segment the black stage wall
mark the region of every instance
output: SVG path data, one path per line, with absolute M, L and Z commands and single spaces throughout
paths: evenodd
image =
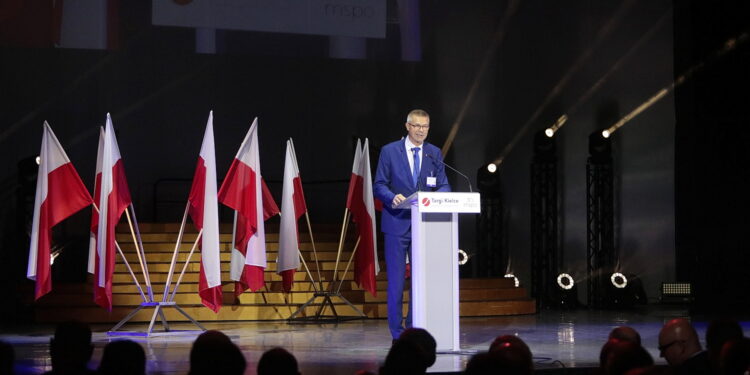
M 676 257 L 677 275 L 682 280 L 692 282 L 696 289 L 697 307 L 703 312 L 717 311 L 738 314 L 750 312 L 750 273 L 746 270 L 750 261 L 750 248 L 748 244 L 747 217 L 750 206 L 750 155 L 747 150 L 750 143 L 747 128 L 750 123 L 750 97 L 747 92 L 750 85 L 750 49 L 746 45 L 716 61 L 677 92 L 677 126 L 675 147 Z M 712 53 L 729 40 L 743 33 L 747 39 L 750 29 L 750 4 L 741 1 L 712 3 L 692 1 L 681 3 L 676 9 L 675 38 L 675 67 L 682 70 L 703 60 L 702 56 Z
M 398 17 L 389 1 L 387 38 L 368 40 L 365 59 L 349 60 L 329 58 L 328 37 L 233 31 L 217 31 L 217 54 L 194 54 L 195 30 L 150 26 L 150 5 L 146 2 L 119 2 L 117 46 L 109 51 L 26 47 L 2 28 L 0 54 L 0 194 L 4 277 L 17 282 L 24 277 L 28 242 L 23 227 L 30 203 L 19 199 L 30 187 L 19 183 L 19 163 L 38 154 L 43 120 L 48 120 L 88 187 L 92 185 L 98 128 L 111 111 L 140 221 L 179 221 L 209 110 L 214 110 L 218 173 L 223 176 L 254 116 L 259 116 L 262 170 L 276 197 L 280 198 L 285 137 L 294 137 L 313 222 L 340 223 L 355 137 L 370 137 L 374 171 L 379 147 L 403 135 L 404 114 L 418 106 L 432 113 L 431 143 L 442 146 L 511 1 L 421 1 L 422 62 L 400 62 Z M 529 190 L 532 136 L 575 106 L 566 125 L 557 133 L 560 165 L 560 241 L 565 254 L 565 265 L 580 282 L 584 282 L 586 247 L 586 199 L 585 170 L 588 135 L 631 111 L 673 80 L 683 65 L 673 65 L 674 38 L 684 41 L 681 30 L 674 29 L 671 1 L 576 1 L 563 4 L 546 1 L 522 1 L 506 26 L 504 37 L 488 65 L 446 160 L 474 178 L 477 167 L 497 158 L 528 122 L 527 128 L 500 167 L 506 219 L 504 224 L 513 270 L 523 283 L 530 282 Z M 675 97 L 670 94 L 614 134 L 616 242 L 624 271 L 642 276 L 649 296 L 654 301 L 661 281 L 675 281 Z M 80 213 L 61 228 L 79 244 L 86 242 L 88 213 Z M 463 217 L 461 246 L 470 253 L 476 252 L 475 217 Z M 457 191 L 467 189 L 464 181 L 448 174 Z M 583 96 L 603 77 L 608 77 L 584 101 Z M 696 144 L 684 144 L 691 152 Z M 535 121 L 528 121 L 539 110 Z

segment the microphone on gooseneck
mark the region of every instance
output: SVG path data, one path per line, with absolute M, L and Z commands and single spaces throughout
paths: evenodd
M 472 186 L 470 180 L 466 175 L 455 168 L 454 168 L 441 160 L 428 153 L 425 153 L 428 157 L 440 163 L 446 167 L 450 169 L 459 175 L 465 178 L 469 186 L 470 193 L 471 192 L 473 192 Z

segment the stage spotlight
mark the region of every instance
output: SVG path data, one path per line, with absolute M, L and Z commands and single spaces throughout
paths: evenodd
M 628 284 L 628 280 L 626 276 L 623 274 L 619 272 L 615 272 L 610 276 L 610 280 L 613 286 L 617 288 L 622 289 L 626 288 Z
M 660 302 L 666 304 L 672 303 L 677 304 L 684 304 L 693 302 L 691 283 L 677 283 L 662 283 L 661 288 L 661 295 Z
M 552 126 L 548 128 L 544 131 L 544 135 L 545 135 L 550 138 L 553 137 L 557 130 L 559 130 L 566 122 L 568 118 L 567 115 L 563 114 L 557 120 Z
M 41 158 L 40 156 L 36 156 L 35 161 L 37 165 L 40 165 L 41 163 Z
M 458 249 L 458 256 L 459 258 L 458 263 L 460 266 L 464 265 L 468 262 L 469 258 L 468 254 L 463 250 L 462 249 Z
M 559 287 L 565 290 L 569 290 L 573 288 L 575 286 L 575 282 L 574 280 L 569 274 L 565 273 L 561 273 L 557 278 L 557 283 Z
M 557 283 L 556 294 L 553 295 L 554 303 L 558 308 L 567 309 L 577 308 L 580 304 L 578 300 L 578 293 L 577 286 L 572 276 L 567 273 L 562 273 L 557 276 Z
M 615 272 L 610 275 L 608 286 L 605 289 L 605 306 L 611 308 L 631 308 L 638 304 L 647 304 L 647 297 L 640 278 L 633 274 L 626 275 L 621 272 Z
M 591 162 L 599 164 L 611 162 L 612 155 L 611 139 L 604 136 L 605 131 L 597 130 L 589 135 L 589 153 Z
M 477 186 L 480 193 L 484 196 L 498 196 L 501 190 L 500 175 L 497 171 L 497 165 L 493 163 L 482 165 L 477 171 Z
M 518 278 L 512 273 L 508 273 L 504 275 L 505 278 L 509 278 L 514 280 L 514 285 L 515 287 L 519 287 L 520 283 Z
M 603 130 L 601 134 L 602 134 L 602 137 L 607 138 L 609 138 L 610 134 L 611 134 L 609 130 Z
M 550 136 L 548 132 L 552 129 L 545 129 L 547 130 L 537 132 L 534 137 L 533 144 L 533 162 L 538 163 L 548 163 L 556 161 L 556 142 L 554 138 Z

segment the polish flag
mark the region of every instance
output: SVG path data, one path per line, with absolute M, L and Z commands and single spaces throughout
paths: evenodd
M 379 264 L 377 260 L 377 249 L 375 231 L 375 213 L 370 164 L 368 140 L 366 139 L 363 146 L 357 170 L 354 172 L 355 182 L 350 188 L 352 192 L 350 209 L 355 223 L 360 241 L 355 257 L 354 281 L 362 288 L 375 296 L 377 287 L 375 277 L 379 272 Z
M 100 197 L 98 201 L 99 213 L 97 236 L 95 277 L 94 296 L 94 302 L 111 312 L 112 306 L 112 279 L 115 263 L 115 227 L 124 211 L 131 202 L 130 194 L 120 153 L 112 123 L 111 116 L 107 114 L 104 142 L 100 162 L 102 170 L 100 188 Z
M 277 273 L 282 276 L 283 291 L 290 292 L 293 284 L 295 273 L 300 264 L 299 255 L 299 238 L 298 221 L 307 211 L 300 175 L 293 143 L 291 139 L 287 143 L 283 184 L 280 230 L 279 237 L 279 250 L 277 260 Z
M 92 207 L 92 211 L 90 229 L 89 258 L 88 259 L 88 273 L 93 274 L 95 273 L 96 258 L 96 240 L 97 236 L 99 215 L 97 210 Z M 102 158 L 104 143 L 104 139 L 105 135 L 103 127 L 100 127 L 100 134 L 96 159 L 97 160 L 96 164 L 94 188 L 94 202 L 99 202 L 101 194 L 100 187 L 101 189 Z
M 52 283 L 51 278 L 51 256 L 50 252 L 52 236 L 52 228 L 63 220 L 92 203 L 92 199 L 55 135 L 46 121 L 44 123 L 35 197 L 27 274 L 28 278 L 36 281 L 35 292 L 35 300 L 50 292 Z
M 351 212 L 352 208 L 352 197 L 354 192 L 355 186 L 358 180 L 357 177 L 359 172 L 361 161 L 362 153 L 362 149 L 360 139 L 357 139 L 357 143 L 353 163 L 348 190 L 346 206 Z
M 199 286 L 199 295 L 203 304 L 218 314 L 222 301 L 219 228 L 216 178 L 215 153 L 213 126 L 213 114 L 211 110 L 208 120 L 201 149 L 196 168 L 189 197 L 189 213 L 196 227 L 202 231 L 201 244 L 201 260 Z
M 279 209 L 261 176 L 260 170 L 259 149 L 257 133 L 258 120 L 255 118 L 232 163 L 219 191 L 218 200 L 225 205 L 235 210 L 236 220 L 236 225 L 234 229 L 234 241 L 231 259 L 230 278 L 235 281 L 235 296 L 239 295 L 249 288 L 252 292 L 264 287 L 264 271 L 267 266 L 264 221 L 279 213 Z

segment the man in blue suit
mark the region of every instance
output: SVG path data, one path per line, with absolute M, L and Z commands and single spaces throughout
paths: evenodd
M 403 295 L 407 253 L 411 253 L 411 213 L 409 209 L 398 209 L 392 208 L 399 204 L 416 191 L 451 191 L 442 162 L 443 157 L 439 148 L 424 141 L 429 133 L 430 121 L 428 113 L 422 110 L 414 109 L 408 115 L 405 125 L 408 135 L 400 140 L 388 144 L 381 149 L 373 188 L 375 197 L 383 203 L 381 222 L 381 230 L 384 234 L 384 241 L 388 286 L 387 291 L 388 323 L 393 339 L 397 339 L 404 329 L 403 316 Z M 406 329 L 412 326 L 410 302 L 405 324 Z

